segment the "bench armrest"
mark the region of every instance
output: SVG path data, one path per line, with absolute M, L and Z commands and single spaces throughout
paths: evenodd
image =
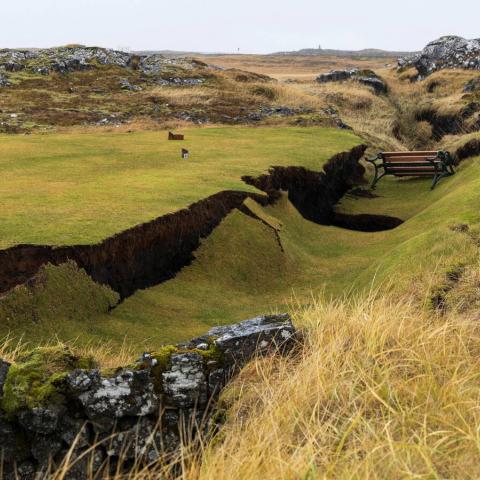
M 437 157 L 441 159 L 445 164 L 447 166 L 451 166 L 455 165 L 455 161 L 451 155 L 448 151 L 440 151 L 437 153 Z
M 379 160 L 382 160 L 382 158 L 380 154 L 379 154 L 372 158 L 365 158 L 366 161 L 371 163 L 376 166 L 378 166 L 375 162 Z

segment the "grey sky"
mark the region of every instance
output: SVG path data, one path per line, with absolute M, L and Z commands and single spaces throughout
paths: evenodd
M 427 42 L 444 34 L 456 34 L 471 38 L 480 37 L 480 0 L 297 0 L 293 1 L 275 0 L 44 0 L 0 0 L 0 48 L 27 47 L 43 47 L 73 43 L 111 47 L 128 47 L 135 50 L 148 49 L 160 49 L 233 52 L 240 48 L 241 53 L 259 53 L 317 47 L 320 43 L 323 48 L 356 49 L 372 47 L 394 50 L 418 50 Z

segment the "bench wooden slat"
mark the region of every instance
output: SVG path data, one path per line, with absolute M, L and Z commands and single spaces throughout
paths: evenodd
M 432 190 L 440 178 L 454 174 L 453 162 L 448 152 L 438 151 L 414 151 L 412 152 L 381 152 L 375 159 L 369 160 L 375 166 L 375 177 L 373 181 L 372 188 L 374 188 L 379 179 L 387 175 L 392 175 L 397 177 L 412 176 L 429 176 L 433 177 Z M 379 175 L 380 168 L 382 170 Z
M 432 175 L 432 173 L 422 172 L 411 172 L 409 173 L 394 173 L 393 175 L 396 177 L 405 177 L 409 176 L 424 177 L 431 177 Z
M 434 168 L 424 167 L 418 167 L 414 168 L 406 167 L 403 167 L 399 168 L 387 168 L 385 169 L 386 173 L 404 172 L 408 171 L 411 172 L 429 172 L 433 175 L 437 171 L 442 171 L 440 170 L 435 170 Z
M 420 167 L 424 166 L 433 167 L 436 165 L 441 165 L 441 162 L 437 162 L 423 161 L 415 160 L 415 162 L 407 162 L 404 158 L 403 162 L 385 162 L 382 164 L 386 167 L 409 167 L 410 165 L 413 167 Z
M 413 162 L 420 161 L 424 162 L 429 161 L 426 159 L 430 159 L 434 162 L 437 157 L 425 156 L 412 156 L 410 157 L 390 157 L 384 158 L 385 163 L 386 162 Z
M 437 156 L 438 152 L 436 151 L 415 151 L 413 152 L 382 152 L 381 155 L 385 157 L 392 156 L 402 156 L 406 157 L 417 156 Z

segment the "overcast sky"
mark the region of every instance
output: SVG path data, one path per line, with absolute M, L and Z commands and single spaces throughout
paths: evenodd
M 445 34 L 455 34 L 470 38 L 480 38 L 480 0 L 474 0 L 234 0 L 0 0 L 0 48 L 29 47 L 45 47 L 76 43 L 137 50 L 176 50 L 218 52 L 262 53 L 316 47 L 344 49 L 381 48 L 391 50 L 419 50 L 429 41 Z

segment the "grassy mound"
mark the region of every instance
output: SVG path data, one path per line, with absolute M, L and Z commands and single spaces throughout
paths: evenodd
M 118 303 L 119 295 L 105 286 L 96 284 L 90 277 L 73 262 L 68 262 L 59 266 L 54 266 L 49 264 L 42 266 L 38 273 L 28 282 L 13 289 L 4 295 L 0 297 L 0 304 L 1 334 L 5 335 L 13 331 L 28 339 L 48 341 L 56 336 L 60 338 L 66 335 L 71 338 L 82 335 L 89 319 L 107 311 Z

